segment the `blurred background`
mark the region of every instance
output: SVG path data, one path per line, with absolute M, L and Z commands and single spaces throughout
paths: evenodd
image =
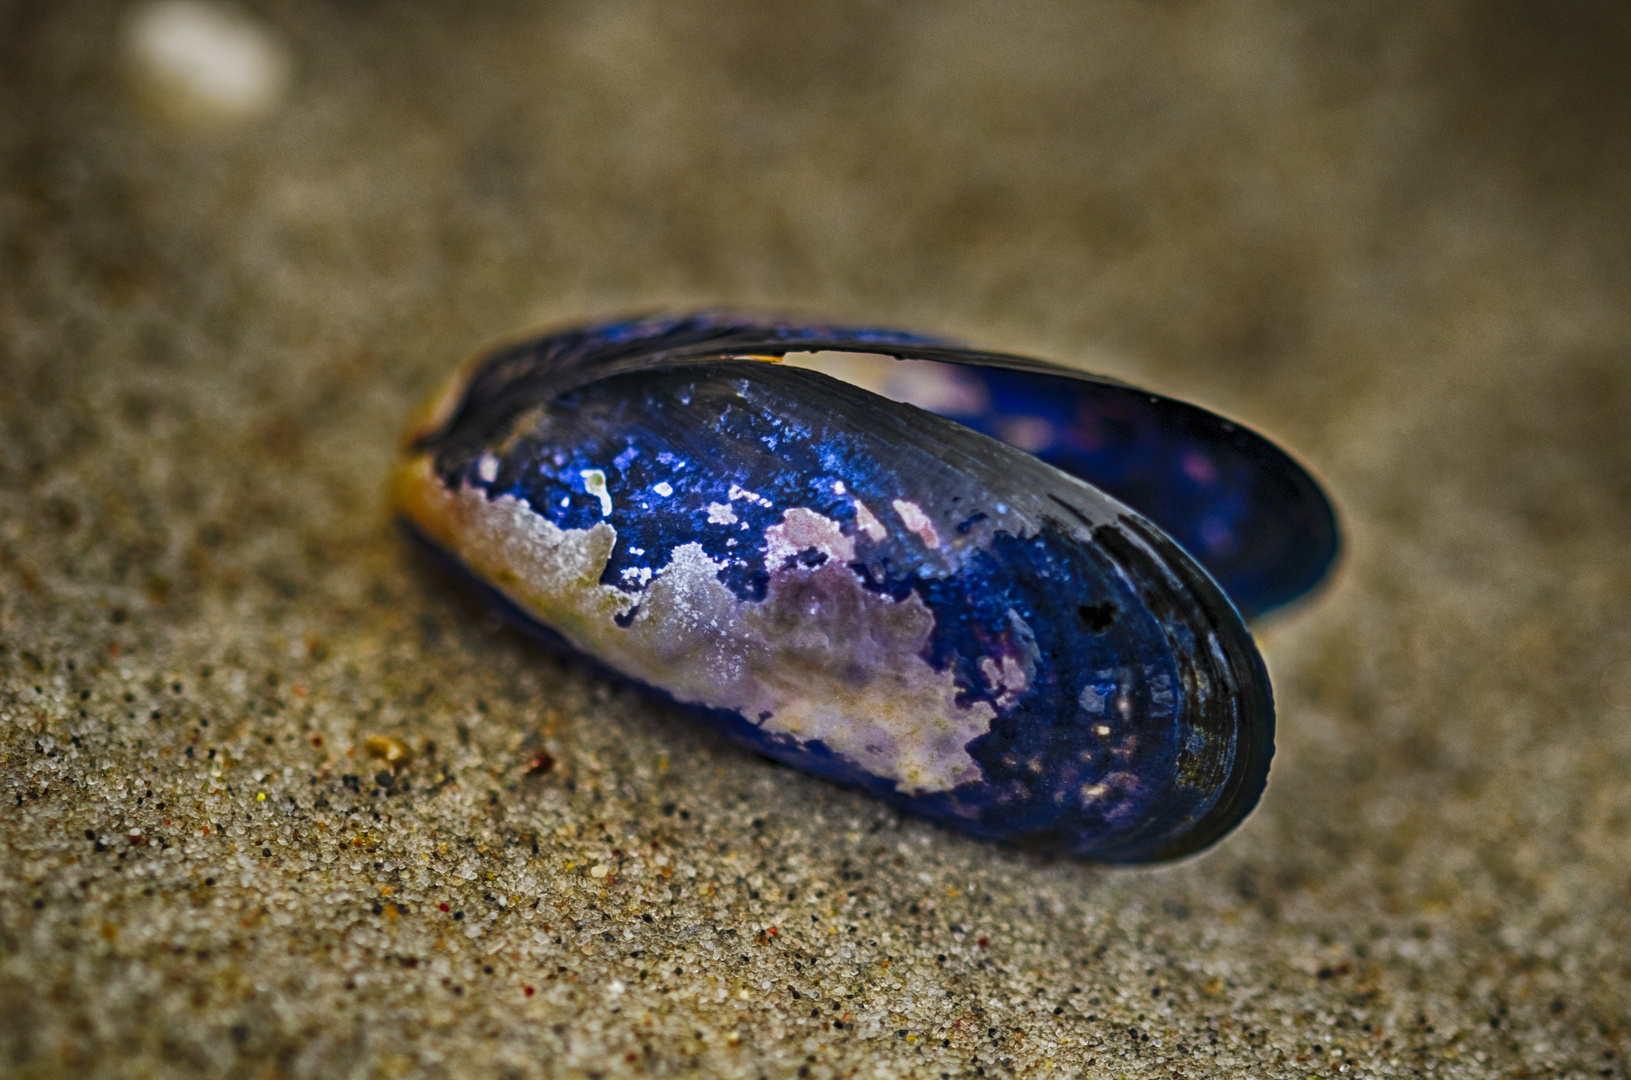
M 1631 185 L 1631 7 L 1606 0 L 1303 4 L 1262 0 L 1065 3 L 360 2 L 153 3 L 0 1 L 0 782 L 20 810 L 0 823 L 0 1059 L 24 1075 L 157 1070 L 271 1075 L 685 1071 L 748 1075 L 1071 1074 L 1625 1075 L 1631 1022 Z M 1264 805 L 1213 852 L 1175 867 L 1126 872 L 1038 862 L 888 817 L 889 852 L 862 839 L 879 808 L 751 758 L 528 648 L 414 561 L 397 542 L 382 498 L 398 435 L 414 403 L 481 345 L 545 323 L 698 305 L 761 308 L 918 329 L 1080 365 L 1204 404 L 1277 437 L 1328 483 L 1350 534 L 1347 560 L 1322 596 L 1260 629 L 1281 704 L 1279 750 Z M 306 836 L 257 861 L 256 784 L 305 807 L 383 732 L 461 780 L 411 813 L 417 845 L 493 831 L 535 838 L 487 870 L 585 935 L 583 949 L 494 915 L 495 953 L 466 952 L 433 978 L 393 959 L 433 953 L 374 904 L 388 860 L 327 865 Z M 806 899 L 741 884 L 757 873 L 804 889 L 866 873 L 879 925 L 895 935 L 896 988 L 838 974 L 852 1004 L 815 1026 L 781 989 L 813 975 L 769 967 L 736 1013 L 677 991 L 640 1013 L 588 985 L 630 981 L 588 935 L 649 933 L 648 954 L 734 987 L 739 974 L 683 959 L 698 928 L 803 923 Z M 670 828 L 673 799 L 690 799 L 697 823 L 664 835 L 679 862 L 711 867 L 761 821 L 760 867 L 672 897 L 652 928 L 582 873 L 616 858 L 598 819 L 642 835 Z M 230 823 L 241 830 L 138 877 L 92 868 L 88 834 Z M 255 777 L 157 826 L 152 785 L 187 788 L 210 740 Z M 409 922 L 463 887 L 427 852 Z M 585 989 L 514 996 L 569 953 Z M 658 760 L 691 769 L 678 796 L 654 769 Z M 986 953 L 949 927 L 991 927 Z M 525 781 L 539 750 L 558 771 Z

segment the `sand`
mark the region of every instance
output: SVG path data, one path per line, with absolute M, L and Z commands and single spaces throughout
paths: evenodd
M 1631 1034 L 1631 478 L 1631 19 L 1618 5 L 1187 3 L 262 3 L 238 12 L 266 75 L 156 76 L 118 4 L 0 2 L 0 1074 L 22 1077 L 1625 1076 Z M 541 324 L 705 303 L 909 326 L 1082 365 L 1204 403 L 1278 437 L 1328 482 L 1348 528 L 1348 557 L 1324 594 L 1259 628 L 1280 703 L 1278 751 L 1265 800 L 1243 827 L 1199 858 L 1142 870 L 1043 861 L 949 834 L 751 755 L 508 631 L 402 543 L 384 501 L 397 438 L 415 404 L 476 348 Z

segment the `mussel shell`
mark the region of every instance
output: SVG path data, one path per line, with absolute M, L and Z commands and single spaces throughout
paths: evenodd
M 1148 479 L 1202 451 L 1218 476 L 1281 488 L 1282 511 L 1251 497 L 1227 519 L 1236 536 L 1263 532 L 1309 564 L 1334 557 L 1334 518 L 1313 480 L 1266 441 L 1193 407 L 1032 361 L 960 350 L 899 332 L 782 325 L 716 315 L 622 323 L 565 332 L 495 352 L 464 370 L 415 428 L 396 486 L 397 507 L 412 531 L 494 593 L 509 610 L 542 635 L 699 715 L 755 750 L 966 832 L 1040 850 L 1126 863 L 1171 857 L 1203 848 L 1237 824 L 1259 799 L 1273 749 L 1273 707 L 1267 674 L 1241 616 L 1211 575 L 1161 528 L 1096 486 L 968 426 L 772 358 L 791 352 L 883 353 L 963 367 L 987 380 L 987 422 L 998 429 L 1021 406 L 1064 404 L 1082 415 L 1097 395 L 1179 457 L 1122 472 Z M 1303 565 L 1252 594 L 1258 608 L 1289 600 L 1287 581 L 1312 575 Z

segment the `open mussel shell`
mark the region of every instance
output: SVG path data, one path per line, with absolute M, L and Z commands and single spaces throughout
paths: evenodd
M 1203 848 L 1241 821 L 1261 795 L 1273 749 L 1273 704 L 1266 671 L 1241 616 L 1283 605 L 1315 586 L 1336 556 L 1337 531 L 1329 503 L 1303 469 L 1264 439 L 1205 411 L 1115 382 L 1024 359 L 964 350 L 906 334 L 701 315 L 590 326 L 503 348 L 467 366 L 415 424 L 396 483 L 396 504 L 408 528 L 540 636 L 668 699 L 757 751 L 963 831 L 1038 850 L 1127 863 L 1173 857 Z

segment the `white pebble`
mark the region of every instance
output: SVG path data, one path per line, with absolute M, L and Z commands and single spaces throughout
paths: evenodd
M 126 23 L 123 43 L 130 69 L 140 90 L 165 116 L 182 123 L 210 125 L 247 121 L 269 114 L 281 101 L 289 85 L 291 62 L 286 48 L 270 28 L 235 7 L 196 0 L 150 0 L 134 7 Z

